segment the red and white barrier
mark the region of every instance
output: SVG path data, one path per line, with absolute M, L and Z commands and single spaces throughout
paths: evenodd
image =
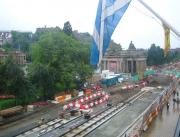
M 132 89 L 136 87 L 144 87 L 147 83 L 146 82 L 142 82 L 142 83 L 135 84 L 131 84 L 123 86 L 122 86 L 121 90 L 122 88 L 123 90 L 126 89 Z
M 71 108 L 74 107 L 74 108 L 87 109 L 94 107 L 94 105 L 97 105 L 102 103 L 107 100 L 108 100 L 109 96 L 109 95 L 104 92 L 97 92 L 99 93 L 95 93 L 91 95 L 87 96 L 83 98 L 81 98 L 75 101 L 69 103 L 63 106 L 63 110 L 66 110 Z M 94 100 L 97 98 L 95 97 L 100 97 L 100 99 L 98 100 Z M 87 105 L 82 104 L 84 103 Z M 87 101 L 88 103 L 88 104 L 86 103 Z

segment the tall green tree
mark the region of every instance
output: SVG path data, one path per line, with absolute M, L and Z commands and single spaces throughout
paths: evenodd
M 43 100 L 44 99 L 50 98 L 58 91 L 65 91 L 73 89 L 78 87 L 77 82 L 77 81 L 84 82 L 88 76 L 89 77 L 92 73 L 92 70 L 89 64 L 89 57 L 90 45 L 85 45 L 70 37 L 66 35 L 62 32 L 49 32 L 41 36 L 38 42 L 34 43 L 31 50 L 32 52 L 32 64 L 30 70 L 30 75 L 32 83 L 36 86 L 37 92 Z
M 175 52 L 170 50 L 166 56 L 164 56 L 164 54 L 163 49 L 158 46 L 157 46 L 154 44 L 152 44 L 150 48 L 151 49 L 148 49 L 147 65 L 149 66 L 156 65 L 161 65 L 165 63 L 169 63 L 173 61 L 176 61 L 180 59 L 180 57 L 179 53 L 175 51 Z
M 22 104 L 27 103 L 29 102 L 29 98 L 31 93 L 30 92 L 30 88 L 31 90 L 30 84 L 27 78 L 25 77 L 24 72 L 17 64 L 14 64 L 13 59 L 12 57 L 8 57 L 5 61 L 0 63 L 0 94 L 8 94 L 15 95 L 17 99 L 17 104 Z
M 148 51 L 147 64 L 148 66 L 155 65 L 160 65 L 164 63 L 164 56 L 163 49 L 162 49 L 158 46 L 157 46 L 154 44 L 153 43 Z
M 44 100 L 48 98 L 49 97 L 53 97 L 54 93 L 53 86 L 54 86 L 55 78 L 56 77 L 54 72 L 52 68 L 50 66 L 41 64 L 42 63 L 39 63 L 35 65 L 32 68 L 31 81 L 37 90 L 36 95 L 36 96 L 38 99 L 41 98 Z
M 63 29 L 64 33 L 68 35 L 68 36 L 72 36 L 72 27 L 69 21 L 68 21 L 64 23 Z

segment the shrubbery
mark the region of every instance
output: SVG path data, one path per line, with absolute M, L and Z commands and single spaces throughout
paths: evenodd
M 14 99 L 2 99 L 4 100 L 0 100 L 0 110 L 6 109 L 11 107 L 15 106 L 16 102 L 16 100 Z

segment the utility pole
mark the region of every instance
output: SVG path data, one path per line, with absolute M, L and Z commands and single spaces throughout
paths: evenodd
M 172 26 L 164 19 L 150 7 L 144 2 L 142 0 L 138 0 L 141 4 L 156 16 L 163 24 L 167 27 L 175 34 L 180 38 L 180 33 Z

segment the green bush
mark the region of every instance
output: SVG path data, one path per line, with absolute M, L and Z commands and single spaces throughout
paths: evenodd
M 0 110 L 6 109 L 12 107 L 16 105 L 16 103 L 15 99 L 3 99 L 5 100 L 0 100 Z

